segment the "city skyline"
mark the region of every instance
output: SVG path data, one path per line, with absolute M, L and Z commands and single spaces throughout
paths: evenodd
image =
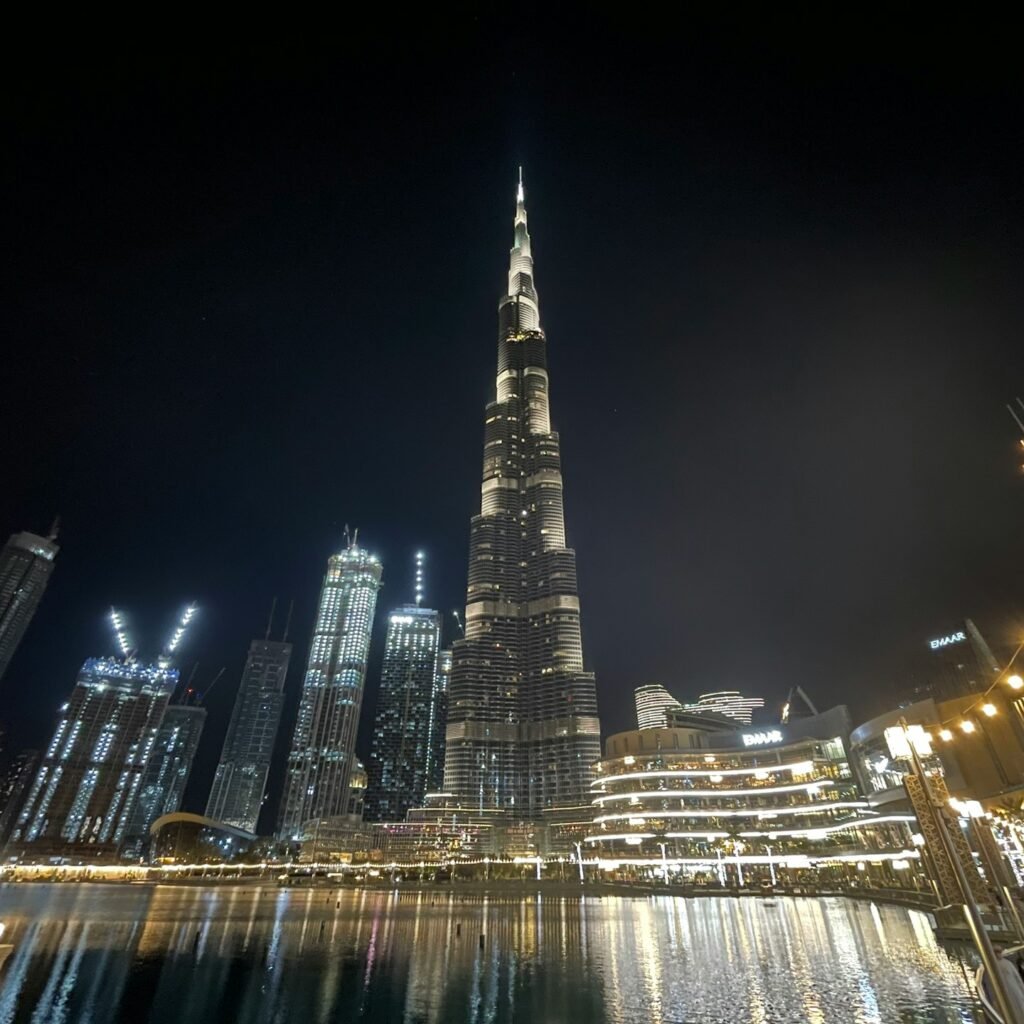
M 94 643 L 102 608 L 122 597 L 143 619 L 167 593 L 194 589 L 220 621 L 197 652 L 203 677 L 229 666 L 209 701 L 211 735 L 224 733 L 250 633 L 274 594 L 296 597 L 296 646 L 307 643 L 323 556 L 340 545 L 344 520 L 366 523 L 383 560 L 398 565 L 418 542 L 432 550 L 432 604 L 445 611 L 462 604 L 466 561 L 465 514 L 479 479 L 472 437 L 491 381 L 481 341 L 507 245 L 503 204 L 521 162 L 533 191 L 567 470 L 572 510 L 568 542 L 580 551 L 587 651 L 609 729 L 632 720 L 631 686 L 648 679 L 707 679 L 722 687 L 752 684 L 774 704 L 798 681 L 824 703 L 851 694 L 866 712 L 882 703 L 914 647 L 970 614 L 996 645 L 1022 609 L 1010 567 L 1020 562 L 1018 429 L 1003 406 L 1021 391 L 1020 313 L 1012 251 L 1020 220 L 1005 199 L 1016 166 L 1000 130 L 1009 108 L 954 100 L 955 137 L 936 127 L 920 80 L 897 109 L 876 99 L 896 85 L 891 67 L 864 97 L 838 69 L 821 84 L 802 60 L 768 112 L 754 71 L 768 56 L 744 49 L 745 68 L 699 53 L 674 85 L 663 67 L 637 83 L 640 118 L 626 116 L 612 79 L 565 78 L 565 52 L 547 43 L 525 60 L 495 31 L 495 64 L 474 96 L 395 90 L 392 117 L 357 120 L 366 140 L 364 167 L 343 144 L 322 82 L 252 63 L 263 101 L 284 91 L 307 118 L 293 123 L 271 102 L 248 105 L 237 75 L 215 85 L 201 102 L 161 89 L 144 126 L 119 88 L 107 122 L 80 110 L 86 130 L 71 137 L 20 119 L 13 126 L 21 178 L 42 190 L 15 207 L 11 379 L 0 419 L 15 439 L 33 424 L 33 443 L 15 446 L 0 498 L 4 530 L 43 533 L 56 511 L 66 523 L 56 575 L 3 682 L 21 696 L 6 713 L 8 733 L 42 746 L 64 687 Z M 296 131 L 301 183 L 281 181 L 277 143 Z M 568 109 L 601 110 L 600 125 L 557 115 L 542 98 L 565 87 Z M 86 206 L 59 198 L 70 167 L 103 202 Z M 409 162 L 421 124 L 441 124 L 430 148 L 445 161 Z M 103 481 L 115 471 L 132 478 L 133 501 L 119 501 Z M 209 779 L 220 751 L 206 740 L 197 776 Z M 426 435 L 446 467 L 443 486 L 422 448 Z M 155 87 L 167 70 L 156 65 L 128 77 Z M 66 123 L 41 91 L 40 123 Z M 167 138 L 177 147 L 176 170 L 156 156 Z M 367 706 L 372 702 L 380 655 L 371 653 Z M 323 479 L 345 437 L 344 469 Z M 467 110 L 465 133 L 438 114 Z M 366 382 L 339 402 L 336 381 Z M 834 101 L 845 109 L 843 132 L 832 129 Z M 54 153 L 41 160 L 41 138 L 53 138 Z M 140 131 L 144 156 L 124 147 Z M 179 109 L 199 133 L 180 131 Z

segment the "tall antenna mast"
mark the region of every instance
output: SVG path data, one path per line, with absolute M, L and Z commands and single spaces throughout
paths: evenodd
M 294 599 L 291 599 L 289 605 L 284 632 L 282 639 L 282 642 L 286 642 L 289 631 L 294 605 Z
M 415 578 L 414 585 L 416 606 L 420 606 L 423 597 L 424 587 L 424 566 L 425 556 L 423 551 L 417 551 L 415 557 Z

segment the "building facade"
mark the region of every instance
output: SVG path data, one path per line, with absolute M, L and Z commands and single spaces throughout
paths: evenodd
M 638 729 L 664 728 L 668 725 L 667 712 L 671 710 L 681 710 L 683 706 L 662 684 L 648 684 L 635 688 L 634 697 Z
M 383 572 L 380 561 L 353 542 L 344 551 L 330 557 L 321 593 L 288 764 L 278 835 L 286 839 L 298 838 L 304 821 L 347 813 L 350 800 L 350 781 L 355 762 L 355 743 L 364 688 L 372 625 Z
M 22 803 L 38 767 L 40 752 L 36 750 L 24 750 L 13 756 L 7 763 L 0 777 L 0 846 L 5 843 L 9 838 Z
M 428 790 L 431 773 L 431 740 L 434 730 L 438 684 L 438 659 L 441 630 L 441 616 L 437 611 L 415 605 L 398 607 L 389 616 L 368 773 L 365 815 L 369 821 L 402 821 L 410 808 L 421 805 Z
M 903 811 L 880 813 L 862 796 L 846 755 L 850 721 L 843 707 L 786 727 L 737 731 L 717 717 L 707 720 L 692 714 L 685 726 L 620 733 L 609 738 L 593 789 L 594 823 L 585 843 L 590 855 L 611 864 L 626 863 L 682 878 L 704 875 L 724 885 L 727 871 L 732 883 L 744 884 L 744 871 L 774 876 L 776 871 L 809 869 L 831 864 L 917 859 L 913 844 L 914 817 Z
M 284 687 L 292 650 L 291 643 L 262 639 L 251 643 L 206 809 L 206 816 L 250 833 L 255 833 L 265 793 L 284 702 Z
M 59 549 L 55 541 L 56 525 L 47 538 L 27 532 L 13 534 L 0 553 L 0 681 L 4 677 L 11 660 L 34 615 L 51 576 Z
M 930 699 L 945 701 L 982 693 L 990 687 L 1000 673 L 1000 665 L 989 644 L 973 621 L 969 618 L 947 625 L 921 644 L 908 670 L 908 682 L 902 695 L 907 703 Z
M 595 679 L 584 669 L 575 552 L 566 545 L 559 435 L 551 429 L 546 340 L 541 324 L 523 187 L 519 182 L 507 290 L 500 301 L 496 393 L 486 410 L 481 509 L 471 522 L 465 636 L 454 643 L 443 788 L 467 806 L 500 809 L 524 818 L 538 817 L 546 807 L 585 802 L 600 749 Z
M 163 663 L 149 664 L 128 659 L 92 658 L 84 663 L 68 703 L 62 707 L 56 729 L 17 818 L 8 849 L 27 858 L 56 856 L 90 858 L 115 855 L 125 840 L 149 761 L 155 747 L 167 705 L 178 681 L 179 672 Z
M 452 653 L 450 649 L 439 651 L 428 747 L 427 792 L 436 792 L 442 788 L 443 783 L 449 691 L 452 666 Z
M 701 694 L 696 702 L 685 705 L 686 710 L 698 714 L 715 714 L 722 715 L 746 725 L 751 725 L 754 712 L 764 708 L 765 702 L 763 698 L 745 696 L 737 690 L 725 690 Z
M 169 704 L 164 714 L 152 752 L 147 763 L 137 799 L 121 852 L 122 856 L 132 858 L 140 857 L 148 845 L 151 825 L 160 816 L 176 812 L 180 809 L 207 715 L 206 708 L 185 704 Z

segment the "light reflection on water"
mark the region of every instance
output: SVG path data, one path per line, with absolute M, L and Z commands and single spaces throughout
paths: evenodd
M 935 942 L 925 915 L 902 909 L 834 899 L 745 899 L 494 897 L 325 890 L 20 884 L 0 887 L 0 919 L 14 948 L 0 975 L 0 1024 L 106 1024 L 112 1022 L 276 1024 L 359 1020 L 417 1022 L 679 1022 L 827 1024 L 974 1021 L 966 962 Z

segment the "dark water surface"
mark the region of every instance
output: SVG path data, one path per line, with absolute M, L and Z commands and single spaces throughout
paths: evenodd
M 0 919 L 13 949 L 0 974 L 0 1023 L 59 1024 L 257 1022 L 514 1022 L 753 1022 L 955 1022 L 975 1020 L 965 961 L 935 942 L 925 914 L 839 899 L 779 899 L 774 907 L 757 898 L 483 897 L 432 893 L 340 892 L 248 887 L 11 884 L 0 887 Z

